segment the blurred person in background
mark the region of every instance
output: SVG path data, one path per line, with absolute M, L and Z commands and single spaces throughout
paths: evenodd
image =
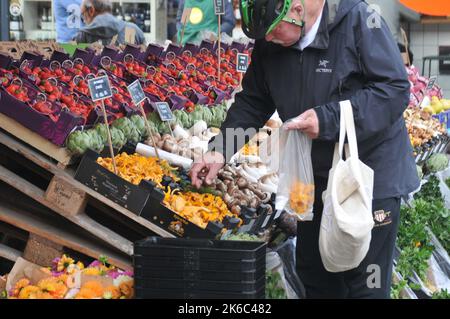
M 191 15 L 187 20 L 186 26 L 184 32 L 182 44 L 200 42 L 201 40 L 201 31 L 209 30 L 217 34 L 218 28 L 218 18 L 214 11 L 214 1 L 210 0 L 179 0 L 177 19 L 177 29 L 178 31 L 177 38 L 180 43 L 183 26 L 181 22 L 183 12 L 185 8 L 192 8 Z M 225 4 L 225 14 L 221 16 L 221 31 L 231 36 L 236 23 L 232 1 L 233 0 L 224 0 Z
M 81 18 L 81 6 L 82 0 L 53 0 L 54 12 L 55 12 L 56 32 L 57 36 L 56 41 L 59 43 L 67 43 L 71 41 L 76 35 L 79 30 L 83 25 Z
M 126 29 L 130 29 L 135 31 L 135 35 L 134 44 L 145 44 L 145 38 L 141 29 L 136 24 L 119 20 L 111 14 L 112 10 L 112 4 L 110 0 L 83 0 L 81 11 L 82 18 L 87 25 L 80 29 L 74 40 L 80 43 L 92 43 L 100 40 L 104 46 L 111 43 L 112 39 L 117 35 L 116 45 L 125 43 L 125 39 Z

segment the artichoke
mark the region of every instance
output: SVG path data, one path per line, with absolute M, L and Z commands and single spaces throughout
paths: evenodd
M 189 125 L 192 123 L 191 122 L 188 112 L 187 114 L 184 110 L 175 110 L 173 113 L 177 120 L 177 124 L 184 128 L 189 128 L 193 125 Z
M 107 128 L 105 124 L 97 124 L 95 127 L 95 129 L 101 138 L 104 145 L 108 143 L 108 141 Z
M 127 140 L 123 132 L 115 127 L 111 127 L 110 129 L 112 140 L 113 147 L 116 149 L 120 149 L 126 144 Z
M 91 140 L 90 136 L 87 132 L 83 131 L 75 131 L 70 134 L 67 141 L 67 148 L 72 154 L 77 155 L 81 155 L 85 153 L 87 149 L 91 148 Z
M 137 129 L 141 137 L 142 136 L 144 138 L 148 137 L 148 133 L 144 118 L 142 116 L 138 115 L 132 115 L 130 119 L 133 123 Z
M 138 143 L 141 139 L 141 137 L 138 130 L 134 124 L 131 120 L 125 117 L 115 120 L 112 124 L 112 126 L 122 131 L 126 139 L 134 143 Z
M 94 150 L 95 152 L 99 153 L 103 150 L 104 146 L 104 144 L 102 138 L 98 132 L 94 129 L 92 129 L 85 132 L 89 135 L 90 141 L 90 149 Z

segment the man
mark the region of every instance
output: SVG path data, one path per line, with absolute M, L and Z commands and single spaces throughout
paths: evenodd
M 400 198 L 416 189 L 419 184 L 403 114 L 409 99 L 409 82 L 396 44 L 386 24 L 379 15 L 369 10 L 367 4 L 361 0 L 257 0 L 253 1 L 241 0 L 241 11 L 244 33 L 256 40 L 251 63 L 243 81 L 243 90 L 237 95 L 221 128 L 223 141 L 216 139 L 210 145 L 211 152 L 205 154 L 201 163 L 196 163 L 191 170 L 192 181 L 198 188 L 203 182 L 209 184 L 223 164 L 242 145 L 233 145 L 232 150 L 226 141 L 235 139 L 227 136 L 227 128 L 260 128 L 270 117 L 276 108 L 283 121 L 296 117 L 286 128 L 293 130 L 300 130 L 313 139 L 312 154 L 315 188 L 314 221 L 299 223 L 297 241 L 297 270 L 306 290 L 307 298 L 389 298 L 394 247 L 399 220 Z M 375 226 L 372 231 L 372 239 L 369 252 L 358 268 L 343 273 L 331 273 L 326 271 L 321 260 L 318 244 L 318 239 L 323 206 L 321 196 L 326 187 L 335 144 L 338 140 L 340 111 L 339 102 L 348 99 L 352 102 L 360 159 L 375 171 L 373 212 L 387 217 L 381 222 L 374 218 Z
M 200 42 L 201 31 L 208 30 L 217 33 L 218 29 L 218 19 L 214 12 L 214 1 L 210 0 L 180 0 L 179 3 L 177 17 L 178 41 L 181 41 L 182 29 L 183 27 L 181 21 L 184 9 L 187 8 L 192 8 L 191 12 L 192 16 L 187 21 L 182 40 L 183 44 Z M 235 25 L 234 9 L 231 0 L 223 0 L 225 3 L 225 14 L 221 16 L 221 32 L 224 32 L 231 36 Z
M 81 0 L 54 0 L 53 2 L 54 6 L 56 27 L 56 39 L 58 43 L 67 43 L 71 41 L 76 35 L 78 31 L 82 26 L 81 15 Z
M 116 18 L 111 14 L 112 10 L 112 5 L 110 0 L 84 0 L 82 4 L 81 13 L 86 26 L 81 29 L 74 40 L 80 43 L 92 43 L 100 40 L 105 45 L 110 44 L 113 38 L 117 35 L 117 39 L 116 44 L 122 44 L 126 42 L 126 35 L 127 29 L 134 33 L 134 44 L 141 44 L 145 43 L 145 38 L 141 29 L 133 23 L 125 22 Z

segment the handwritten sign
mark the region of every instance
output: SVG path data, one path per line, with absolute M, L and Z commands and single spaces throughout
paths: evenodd
M 238 53 L 237 56 L 236 67 L 236 71 L 238 72 L 245 73 L 247 70 L 248 66 L 249 58 L 248 54 Z
M 145 94 L 143 90 L 139 80 L 136 80 L 127 87 L 129 93 L 132 99 L 134 104 L 137 105 L 144 101 L 146 98 Z
M 156 107 L 159 115 L 162 121 L 166 122 L 167 121 L 172 121 L 174 118 L 174 116 L 167 102 L 156 102 Z
M 216 15 L 224 15 L 225 13 L 225 1 L 228 1 L 226 0 L 214 0 L 214 10 Z
M 430 77 L 426 90 L 426 92 L 430 91 L 434 86 L 436 82 L 437 78 L 437 76 L 433 76 L 431 77 Z
M 99 77 L 88 80 L 88 85 L 92 100 L 94 101 L 101 100 L 112 97 L 112 92 L 109 80 L 107 76 L 102 76 L 100 77 Z

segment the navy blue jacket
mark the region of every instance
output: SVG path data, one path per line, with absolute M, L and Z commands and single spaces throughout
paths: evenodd
M 353 107 L 360 159 L 375 171 L 374 199 L 379 199 L 403 196 L 415 190 L 419 185 L 412 149 L 403 117 L 403 113 L 409 102 L 410 87 L 405 69 L 397 46 L 385 22 L 361 0 L 342 0 L 335 11 L 326 3 L 318 33 L 313 43 L 302 51 L 297 44 L 288 48 L 261 40 L 256 41 L 252 56 L 252 61 L 243 81 L 243 91 L 237 94 L 222 126 L 222 134 L 226 136 L 225 128 L 261 128 L 277 108 L 283 122 L 296 116 L 313 107 L 318 115 L 320 130 L 320 137 L 313 141 L 312 152 L 314 176 L 327 177 L 331 168 L 334 145 L 338 141 L 340 112 L 339 101 L 350 99 Z M 225 150 L 225 144 L 212 141 L 210 147 L 229 155 Z M 234 152 L 243 145 L 236 145 Z

